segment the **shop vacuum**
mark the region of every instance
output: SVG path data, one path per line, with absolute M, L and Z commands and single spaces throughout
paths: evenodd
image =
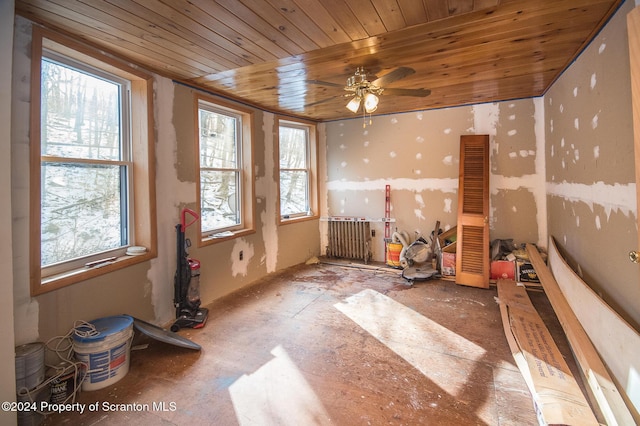
M 208 309 L 201 308 L 199 276 L 200 274 L 200 262 L 195 259 L 189 258 L 187 248 L 191 245 L 189 239 L 185 239 L 185 234 L 186 228 L 196 222 L 199 218 L 198 214 L 192 210 L 186 208 L 181 211 L 181 223 L 176 225 L 177 243 L 177 260 L 176 271 L 174 279 L 174 303 L 176 310 L 176 320 L 171 327 L 171 331 L 176 332 L 182 328 L 200 328 L 204 326 L 206 322 L 208 314 Z M 191 216 L 192 220 L 186 224 L 186 217 L 187 213 Z

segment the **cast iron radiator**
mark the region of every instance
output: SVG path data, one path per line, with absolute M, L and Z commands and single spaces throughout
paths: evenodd
M 371 229 L 370 222 L 364 219 L 333 217 L 328 218 L 328 239 L 327 256 L 331 257 L 363 260 L 365 264 L 372 258 L 371 248 Z

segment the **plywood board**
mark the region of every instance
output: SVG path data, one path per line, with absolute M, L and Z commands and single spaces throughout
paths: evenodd
M 505 333 L 516 362 L 523 375 L 533 397 L 540 423 L 548 425 L 562 424 L 571 425 L 598 425 L 599 423 L 547 328 L 532 304 L 523 286 L 519 286 L 512 280 L 501 279 L 497 281 L 499 302 Z
M 601 358 L 610 372 L 637 422 L 640 409 L 640 349 L 640 334 L 634 329 L 584 282 L 569 266 L 559 253 L 553 237 L 549 242 L 548 263 L 554 277 L 572 310 L 597 350 Z

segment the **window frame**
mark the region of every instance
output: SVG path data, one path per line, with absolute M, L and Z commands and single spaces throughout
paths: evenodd
M 152 102 L 152 76 L 131 66 L 109 54 L 45 28 L 34 26 L 32 34 L 31 72 L 30 151 L 30 284 L 32 295 L 38 295 L 152 259 L 157 256 L 157 247 L 155 205 L 155 175 Z M 63 61 L 62 65 L 75 67 L 74 62 L 83 73 L 89 71 L 94 75 L 107 74 L 126 81 L 129 87 L 129 121 L 121 125 L 131 140 L 128 146 L 130 150 L 128 185 L 128 203 L 127 216 L 129 240 L 127 246 L 77 259 L 59 263 L 54 267 L 41 265 L 41 168 L 44 157 L 41 152 L 41 74 L 43 57 L 55 59 L 68 58 L 69 62 Z M 145 254 L 138 256 L 126 256 L 126 248 L 132 246 L 144 246 L 147 250 Z M 85 262 L 112 257 L 116 259 L 97 268 L 85 267 Z
M 238 174 L 237 183 L 239 195 L 237 195 L 239 223 L 232 226 L 210 230 L 202 230 L 202 220 L 198 221 L 198 246 L 202 247 L 255 233 L 255 192 L 253 158 L 253 114 L 252 110 L 221 101 L 215 97 L 195 92 L 194 97 L 194 145 L 196 177 L 196 206 L 198 214 L 202 217 L 202 188 L 200 154 L 200 133 L 199 129 L 201 104 L 208 111 L 234 117 L 238 122 L 237 133 L 240 139 L 236 141 L 236 169 L 228 169 L 235 170 Z
M 318 168 L 318 131 L 316 123 L 311 121 L 288 117 L 284 117 L 278 116 L 276 122 L 276 135 L 274 143 L 276 154 L 277 198 L 277 207 L 278 224 L 281 225 L 316 219 L 319 218 Z M 280 161 L 280 127 L 289 127 L 307 130 L 307 154 L 308 198 L 308 213 L 303 213 L 292 215 L 282 215 L 281 210 L 281 185 L 280 178 L 281 174 Z
M 94 78 L 101 79 L 117 84 L 120 100 L 118 116 L 119 120 L 120 146 L 120 159 L 104 159 L 41 154 L 41 165 L 99 166 L 103 165 L 125 167 L 125 179 L 120 182 L 120 193 L 121 199 L 120 216 L 126 230 L 120 229 L 121 239 L 125 233 L 127 241 L 134 240 L 133 231 L 130 226 L 131 219 L 133 212 L 131 208 L 132 195 L 130 190 L 133 186 L 132 177 L 133 164 L 130 147 L 131 143 L 130 120 L 130 98 L 131 88 L 130 81 L 121 77 L 112 74 L 52 51 L 47 51 L 46 55 L 43 51 L 41 63 L 46 60 L 59 66 L 89 75 Z M 45 278 L 64 273 L 68 270 L 81 268 L 88 262 L 94 261 L 115 256 L 122 256 L 126 253 L 126 245 L 67 260 L 57 263 L 50 264 L 45 266 L 41 265 L 41 276 Z M 122 177 L 122 169 L 118 172 Z M 125 208 L 121 207 L 124 201 Z M 42 190 L 42 178 L 40 181 Z

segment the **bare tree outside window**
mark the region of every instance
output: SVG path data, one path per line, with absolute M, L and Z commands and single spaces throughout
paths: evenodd
M 201 226 L 203 232 L 212 231 L 221 231 L 238 226 L 242 223 L 240 211 L 241 170 L 239 166 L 241 157 L 241 117 L 226 112 L 218 111 L 201 101 L 199 111 L 200 181 Z
M 310 210 L 309 203 L 309 132 L 306 127 L 285 125 L 280 125 L 279 129 L 280 181 L 280 214 L 284 217 L 289 217 L 297 215 L 308 215 Z
M 44 266 L 63 262 L 118 248 L 127 244 L 128 234 L 127 192 L 129 171 L 128 150 L 123 148 L 127 138 L 123 122 L 127 94 L 126 85 L 118 79 L 81 69 L 74 63 L 58 58 L 43 58 L 41 69 L 41 262 Z

